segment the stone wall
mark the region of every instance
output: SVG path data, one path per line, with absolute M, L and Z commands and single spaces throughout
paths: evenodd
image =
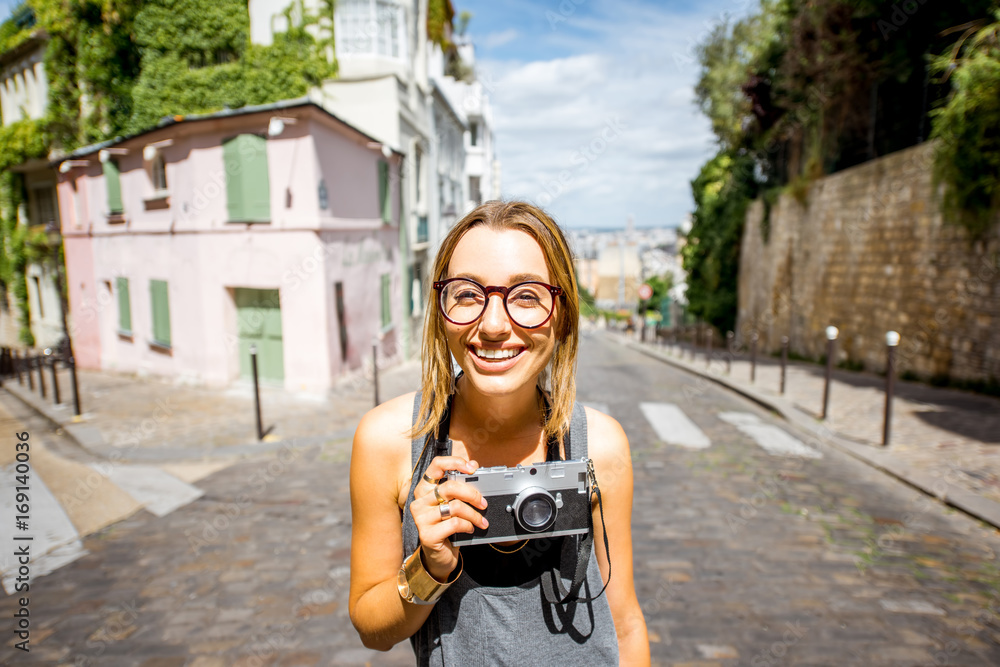
M 885 370 L 885 332 L 892 329 L 901 333 L 898 368 L 926 379 L 935 378 L 977 382 L 1000 381 L 1000 219 L 983 239 L 972 241 L 962 227 L 944 223 L 931 181 L 932 144 L 926 143 L 820 179 L 810 187 L 804 204 L 789 194 L 782 195 L 770 210 L 768 240 L 763 239 L 764 206 L 759 200 L 749 208 L 742 242 L 739 290 L 738 339 L 745 342 L 756 328 L 764 351 L 777 352 L 782 335 L 789 335 L 791 352 L 815 359 L 825 355 L 824 329 L 831 324 L 840 328 L 837 361 L 863 365 L 867 370 Z

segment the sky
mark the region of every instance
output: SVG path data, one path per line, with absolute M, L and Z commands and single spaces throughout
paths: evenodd
M 636 227 L 677 226 L 694 207 L 689 185 L 703 163 L 716 152 L 708 120 L 696 108 L 693 90 L 699 73 L 694 47 L 728 17 L 741 17 L 756 6 L 756 0 L 452 0 L 457 12 L 472 12 L 468 33 L 476 47 L 477 71 L 492 101 L 497 154 L 501 163 L 502 197 L 525 199 L 542 206 L 566 227 L 623 227 L 631 215 Z M 6 18 L 19 0 L 0 0 L 0 19 Z
M 741 17 L 757 5 L 750 0 L 668 1 L 606 0 L 452 0 L 457 12 L 472 12 L 468 33 L 476 48 L 477 72 L 491 95 L 497 151 L 502 171 L 502 197 L 523 198 L 541 205 L 566 227 L 623 227 L 631 215 L 636 227 L 677 226 L 694 207 L 689 185 L 703 163 L 715 153 L 715 141 L 707 118 L 697 110 L 693 91 L 699 74 L 695 46 L 728 16 Z

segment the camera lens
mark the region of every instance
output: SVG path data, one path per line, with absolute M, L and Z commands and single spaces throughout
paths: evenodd
M 522 518 L 526 524 L 532 527 L 537 527 L 545 525 L 551 519 L 553 509 L 551 505 L 542 498 L 533 498 L 525 504 L 522 514 Z
M 538 487 L 531 487 L 521 492 L 515 501 L 513 507 L 517 522 L 522 529 L 531 532 L 542 532 L 550 528 L 555 522 L 557 511 L 556 501 L 548 491 Z

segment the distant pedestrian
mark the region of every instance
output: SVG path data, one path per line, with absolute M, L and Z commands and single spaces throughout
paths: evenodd
M 355 433 L 351 467 L 352 534 L 350 616 L 365 645 L 382 651 L 409 637 L 419 664 L 649 665 L 648 636 L 633 584 L 631 524 L 633 482 L 628 439 L 615 419 L 575 403 L 575 370 L 579 331 L 579 299 L 571 254 L 562 231 L 545 212 L 524 202 L 485 202 L 457 223 L 444 239 L 434 265 L 424 330 L 422 390 L 384 403 L 367 413 Z M 485 516 L 504 515 L 499 503 L 487 513 L 487 500 L 472 484 L 444 479 L 448 471 L 472 473 L 480 468 L 590 457 L 601 493 L 591 500 L 585 535 L 567 535 L 456 547 L 451 537 L 488 528 Z M 569 596 L 562 597 L 564 580 L 574 580 Z M 453 373 L 452 356 L 462 371 Z

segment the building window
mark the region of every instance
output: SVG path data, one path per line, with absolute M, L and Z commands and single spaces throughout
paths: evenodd
M 152 313 L 152 337 L 151 341 L 154 345 L 167 348 L 171 346 L 170 318 L 168 292 L 168 285 L 166 281 L 160 280 L 150 280 L 150 286 Z
M 53 187 L 48 184 L 31 187 L 31 214 L 29 222 L 30 225 L 41 225 L 58 224 L 55 192 Z
M 116 289 L 118 305 L 119 323 L 118 329 L 120 334 L 132 335 L 132 328 L 130 307 L 129 284 L 129 279 L 119 276 L 116 280 Z
M 381 276 L 381 325 L 383 329 L 389 327 L 391 323 L 391 306 L 390 277 L 388 273 Z
M 389 174 L 389 164 L 381 159 L 378 164 L 379 202 L 380 212 L 381 218 L 384 223 L 388 223 L 392 222 L 391 211 L 391 192 Z
M 375 55 L 398 59 L 405 58 L 405 22 L 404 7 L 393 0 L 339 0 L 336 5 L 335 18 L 336 49 L 338 56 Z
M 266 140 L 262 137 L 252 134 L 242 134 L 223 141 L 223 155 L 226 177 L 227 205 L 229 222 L 269 222 L 271 218 L 270 199 L 270 189 Z
M 32 279 L 37 297 L 38 311 L 39 318 L 43 318 L 45 317 L 42 297 L 42 293 L 40 279 L 36 276 L 32 276 Z
M 154 191 L 157 194 L 165 193 L 168 189 L 166 176 L 165 163 L 161 153 L 157 151 L 156 155 L 152 161 L 150 166 L 151 172 L 151 179 Z
M 474 147 L 478 145 L 479 135 L 479 126 L 477 122 L 470 122 L 470 145 Z
M 123 214 L 122 197 L 119 166 L 116 160 L 110 159 L 102 163 L 107 195 L 108 214 Z
M 470 198 L 477 206 L 482 203 L 481 186 L 481 176 L 469 176 L 469 194 Z

